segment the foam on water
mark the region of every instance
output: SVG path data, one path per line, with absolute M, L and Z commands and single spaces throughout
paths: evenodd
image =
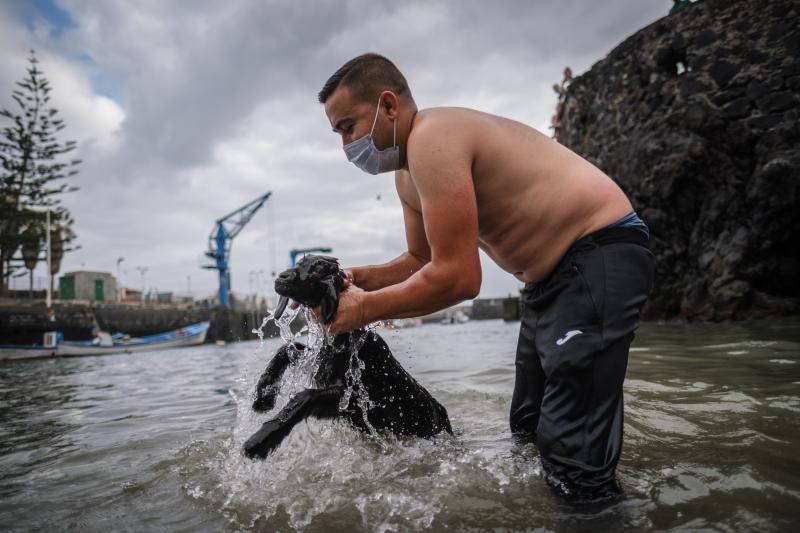
M 318 420 L 311 418 L 297 425 L 278 448 L 264 460 L 248 460 L 241 451 L 244 442 L 265 421 L 274 417 L 298 391 L 311 386 L 311 377 L 319 365 L 318 355 L 325 342 L 333 341 L 308 309 L 301 308 L 289 311 L 276 322 L 284 343 L 293 343 L 306 336 L 306 349 L 297 351 L 283 378 L 275 408 L 266 414 L 253 413 L 251 406 L 253 390 L 265 363 L 260 343 L 251 364 L 230 394 L 236 405 L 237 416 L 231 437 L 207 464 L 208 471 L 218 482 L 217 487 L 186 486 L 187 496 L 222 501 L 222 511 L 235 526 L 250 528 L 266 523 L 274 525 L 282 517 L 291 529 L 303 530 L 324 517 L 333 518 L 341 514 L 357 513 L 363 526 L 372 531 L 419 530 L 429 528 L 446 510 L 449 501 L 462 491 L 471 491 L 477 480 L 482 480 L 486 490 L 502 495 L 513 485 L 512 493 L 541 476 L 541 469 L 533 447 L 515 447 L 504 441 L 499 447 L 495 442 L 465 443 L 447 434 L 433 439 L 398 438 L 390 434 L 378 434 L 366 418 L 371 402 L 360 378 L 366 364 L 357 355 L 364 342 L 364 335 L 355 334 L 351 339 L 350 366 L 346 374 L 347 388 L 339 407 L 345 410 L 353 397 L 365 414 L 364 421 L 369 433 L 360 432 L 343 420 Z M 302 309 L 307 326 L 294 335 L 289 327 Z M 259 330 L 272 318 L 268 314 Z
M 445 514 L 454 501 L 464 497 L 483 498 L 489 495 L 500 500 L 510 496 L 522 499 L 541 490 L 541 470 L 533 448 L 515 450 L 513 457 L 505 447 L 489 443 L 465 444 L 451 437 L 435 439 L 398 439 L 390 435 L 382 435 L 380 439 L 370 439 L 344 422 L 311 420 L 299 425 L 273 454 L 263 461 L 246 459 L 239 451 L 247 430 L 237 433 L 208 464 L 209 487 L 186 487 L 190 497 L 206 497 L 212 502 L 223 501 L 221 509 L 233 524 L 248 528 L 267 523 L 279 530 L 282 518 L 292 530 L 302 530 L 314 524 L 346 515 L 356 515 L 348 520 L 351 525 L 359 523 L 369 531 L 425 530 Z M 536 505 L 526 504 L 534 517 Z M 243 416 L 238 425 L 247 426 Z

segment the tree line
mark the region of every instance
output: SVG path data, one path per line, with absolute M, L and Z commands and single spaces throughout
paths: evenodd
M 66 157 L 78 146 L 75 141 L 59 141 L 59 135 L 66 125 L 58 116 L 58 111 L 50 105 L 50 84 L 38 66 L 38 60 L 33 49 L 28 59 L 27 74 L 15 87 L 10 95 L 17 105 L 16 111 L 0 110 L 0 118 L 5 124 L 0 135 L 0 295 L 7 294 L 11 276 L 23 275 L 28 269 L 32 291 L 33 285 L 33 270 L 39 261 L 45 258 L 45 245 L 47 238 L 46 214 L 50 214 L 51 268 L 47 278 L 52 290 L 53 275 L 58 273 L 64 252 L 72 250 L 76 236 L 72 228 L 74 221 L 68 209 L 62 205 L 61 196 L 79 189 L 68 184 L 67 179 L 77 174 L 77 167 L 82 161 Z

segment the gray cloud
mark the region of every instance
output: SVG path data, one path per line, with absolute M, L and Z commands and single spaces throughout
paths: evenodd
M 425 1 L 219 2 L 211 0 L 184 2 L 139 1 L 134 3 L 75 0 L 57 2 L 76 22 L 54 39 L 39 20 L 38 31 L 30 31 L 21 23 L 18 10 L 0 3 L 0 103 L 23 73 L 27 49 L 41 50 L 42 67 L 53 82 L 56 104 L 68 110 L 66 135 L 80 134 L 83 167 L 75 182 L 82 190 L 65 200 L 73 212 L 82 249 L 65 257 L 63 270 L 84 268 L 114 271 L 116 258 L 122 256 L 132 285 L 140 283 L 133 266 L 148 265 L 148 286 L 183 291 L 190 275 L 195 295 L 210 293 L 217 286 L 213 273 L 197 268 L 214 220 L 270 189 L 274 196 L 233 244 L 233 290 L 247 291 L 250 271 L 285 267 L 290 248 L 328 244 L 346 264 L 383 262 L 403 251 L 402 213 L 389 176 L 369 177 L 348 164 L 315 96 L 328 75 L 353 55 L 372 50 L 389 56 L 404 71 L 420 106 L 466 105 L 501 114 L 545 130 L 556 101 L 550 88 L 567 64 L 579 73 L 601 58 L 621 40 L 666 13 L 671 3 L 612 0 L 600 3 L 573 0 L 538 2 Z M 483 297 L 516 292 L 519 283 L 484 260 Z M 270 237 L 275 241 L 273 257 L 268 256 Z

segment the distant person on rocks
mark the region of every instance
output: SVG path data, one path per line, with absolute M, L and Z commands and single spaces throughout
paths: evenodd
M 558 95 L 558 100 L 555 113 L 551 118 L 550 129 L 553 129 L 553 133 L 552 138 L 559 139 L 561 131 L 562 118 L 568 92 L 568 87 L 572 81 L 572 72 L 570 67 L 565 67 L 563 74 L 563 78 L 561 84 L 553 84 L 553 91 Z
M 510 424 L 513 434 L 536 442 L 549 483 L 562 495 L 584 501 L 618 496 L 615 470 L 621 451 L 623 420 L 623 386 L 629 347 L 652 282 L 653 257 L 648 247 L 648 230 L 621 189 L 599 169 L 545 135 L 521 123 L 471 109 L 450 107 L 418 110 L 405 78 L 391 61 L 377 54 L 366 54 L 348 61 L 329 78 L 318 95 L 334 132 L 341 136 L 345 158 L 369 174 L 392 172 L 403 210 L 407 251 L 386 264 L 348 268 L 348 288 L 341 295 L 331 333 L 347 332 L 375 321 L 423 316 L 477 296 L 481 285 L 480 249 L 525 285 L 520 297 L 524 308 L 516 357 L 516 380 L 510 411 Z

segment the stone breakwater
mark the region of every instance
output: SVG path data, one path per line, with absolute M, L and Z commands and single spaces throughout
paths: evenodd
M 683 317 L 688 319 L 719 320 L 800 313 L 800 15 L 800 2 L 781 0 L 702 0 L 635 33 L 570 85 L 564 108 L 560 141 L 601 168 L 621 185 L 652 230 L 652 248 L 657 260 L 656 284 L 644 313 L 647 318 Z

